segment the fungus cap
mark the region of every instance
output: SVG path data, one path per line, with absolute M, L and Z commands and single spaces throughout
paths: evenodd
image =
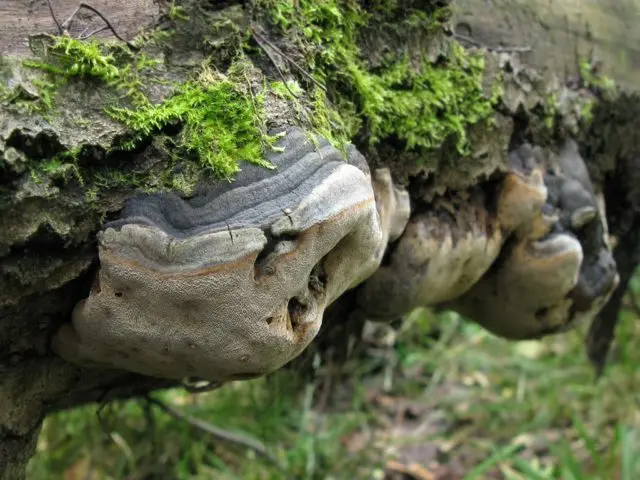
M 482 279 L 463 296 L 446 305 L 474 320 L 497 335 L 513 339 L 529 339 L 564 331 L 580 322 L 593 318 L 605 304 L 618 283 L 618 274 L 606 234 L 606 223 L 603 203 L 596 197 L 585 166 L 574 141 L 567 140 L 557 156 L 541 154 L 541 149 L 524 145 L 510 155 L 511 159 L 535 164 L 533 171 L 546 171 L 544 177 L 547 193 L 545 203 L 537 215 L 529 219 L 529 225 L 521 225 L 516 235 L 509 238 L 496 262 Z M 517 169 L 517 163 L 511 162 L 511 169 Z M 511 201 L 517 201 L 517 194 Z
M 469 200 L 452 205 L 448 202 L 435 202 L 431 210 L 415 214 L 409 221 L 400 239 L 392 245 L 382 266 L 363 284 L 358 293 L 358 307 L 367 319 L 377 321 L 394 320 L 418 307 L 431 306 L 456 298 L 468 290 L 489 268 L 499 253 L 502 243 L 502 234 L 495 221 L 489 217 L 484 204 L 484 197 L 480 193 Z M 454 214 L 448 214 L 449 210 L 454 210 Z
M 585 166 L 575 144 L 568 140 L 556 156 L 540 148 L 524 144 L 509 154 L 509 168 L 497 189 L 495 207 L 480 194 L 460 195 L 460 201 L 453 204 L 446 198 L 437 199 L 412 217 L 399 240 L 391 244 L 382 265 L 358 290 L 358 307 L 368 320 L 395 320 L 419 307 L 436 306 L 456 310 L 499 336 L 515 339 L 534 338 L 564 330 L 581 320 L 593 317 L 608 299 L 617 283 L 616 268 L 607 239 L 603 205 L 596 197 Z
M 119 368 L 153 376 L 171 378 L 195 377 L 216 382 L 255 377 L 274 371 L 298 355 L 319 331 L 325 306 L 372 274 L 380 263 L 388 236 L 381 224 L 390 222 L 379 215 L 367 165 L 355 148 L 349 147 L 347 161 L 322 137 L 313 142 L 304 131 L 292 127 L 279 143 L 282 150 L 267 157 L 277 168 L 274 172 L 247 164 L 233 183 L 215 184 L 187 201 L 171 194 L 141 196 L 129 200 L 118 218 L 98 234 L 100 269 L 90 296 L 75 307 L 71 324 L 64 325 L 54 338 L 54 349 L 67 360 L 83 365 Z

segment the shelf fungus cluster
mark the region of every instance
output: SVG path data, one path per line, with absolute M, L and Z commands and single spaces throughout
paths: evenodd
M 141 195 L 128 200 L 116 221 L 107 224 L 98 235 L 100 267 L 91 293 L 75 307 L 71 322 L 62 326 L 53 339 L 53 348 L 65 359 L 81 365 L 123 369 L 152 376 L 177 379 L 199 379 L 215 383 L 257 377 L 276 370 L 301 353 L 318 333 L 326 307 L 354 286 L 358 314 L 375 321 L 394 320 L 420 306 L 436 306 L 456 310 L 496 334 L 511 339 L 533 338 L 564 330 L 577 321 L 594 316 L 606 302 L 619 280 L 609 246 L 602 201 L 594 190 L 575 144 L 569 141 L 556 156 L 525 144 L 509 154 L 509 169 L 494 189 L 484 187 L 411 207 L 408 192 L 394 185 L 387 168 L 370 172 L 364 157 L 350 146 L 345 157 L 322 138 L 313 139 L 299 128 L 287 129 L 277 150 L 266 158 L 276 167 L 273 171 L 247 164 L 234 182 L 211 185 L 188 200 L 171 194 Z
M 312 140 L 302 130 L 291 128 L 280 141 L 279 150 L 267 157 L 276 168 L 272 170 L 246 165 L 233 183 L 216 184 L 187 201 L 171 194 L 150 195 L 129 199 L 118 218 L 98 233 L 100 268 L 90 295 L 75 307 L 71 323 L 64 325 L 53 339 L 53 348 L 64 358 L 79 365 L 118 368 L 152 376 L 178 379 L 191 378 L 220 382 L 256 377 L 274 371 L 301 353 L 320 330 L 324 309 L 347 290 L 359 284 L 378 268 L 389 238 L 399 236 L 409 216 L 409 196 L 392 185 L 390 174 L 382 169 L 371 175 L 364 157 L 351 147 L 346 159 L 323 139 Z
M 602 199 L 594 190 L 585 167 L 574 142 L 568 140 L 557 155 L 547 155 L 539 148 L 525 144 L 509 154 L 509 168 L 494 198 L 479 190 L 466 196 L 441 199 L 426 207 L 424 212 L 414 212 L 400 240 L 391 244 L 382 266 L 364 283 L 358 294 L 359 308 L 367 319 L 381 321 L 395 319 L 418 307 L 436 306 L 457 311 L 495 334 L 512 339 L 530 339 L 565 330 L 577 322 L 594 317 L 607 301 L 618 282 L 618 275 L 609 245 Z

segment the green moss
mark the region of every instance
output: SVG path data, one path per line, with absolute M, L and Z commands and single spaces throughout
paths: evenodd
M 242 79 L 231 80 L 220 74 L 214 75 L 205 67 L 197 78 L 174 86 L 174 94 L 159 104 L 149 102 L 140 73 L 156 66 L 157 62 L 142 53 L 134 54 L 121 45 L 103 44 L 96 41 L 79 41 L 66 36 L 53 37 L 42 59 L 25 61 L 27 66 L 44 71 L 47 75 L 43 81 L 40 96 L 42 107 L 51 108 L 55 94 L 53 87 L 75 78 L 98 82 L 120 94 L 104 108 L 107 115 L 131 128 L 131 135 L 118 149 L 130 150 L 140 142 L 170 125 L 182 127 L 172 146 L 187 156 L 191 155 L 199 164 L 223 178 L 229 178 L 239 170 L 238 164 L 241 160 L 268 167 L 269 163 L 263 159 L 265 149 L 276 140 L 264 133 L 264 116 L 261 96 L 241 91 L 236 84 Z M 229 68 L 230 75 L 242 75 L 243 63 L 241 58 Z M 50 79 L 55 78 L 55 85 Z
M 588 60 L 582 60 L 579 65 L 579 74 L 582 84 L 579 90 L 570 95 L 566 95 L 562 101 L 554 94 L 550 94 L 539 112 L 539 116 L 542 121 L 547 134 L 553 134 L 558 128 L 567 126 L 563 119 L 575 117 L 576 124 L 583 128 L 587 128 L 594 118 L 594 110 L 600 101 L 596 97 L 601 96 L 606 99 L 615 97 L 617 89 L 614 81 L 607 77 L 600 74 Z M 593 94 L 594 90 L 598 92 L 597 96 Z M 568 128 L 575 128 L 574 125 Z
M 120 70 L 116 64 L 113 53 L 105 53 L 101 44 L 94 40 L 80 41 L 67 36 L 52 37 L 53 43 L 48 49 L 47 56 L 50 62 L 42 61 L 26 60 L 25 65 L 34 67 L 67 78 L 71 77 L 96 78 L 110 83 L 120 78 L 121 74 Z
M 45 158 L 35 162 L 30 162 L 28 165 L 31 180 L 37 183 L 49 182 L 50 180 L 59 181 L 65 184 L 73 180 L 81 186 L 85 186 L 87 180 L 83 175 L 78 165 L 78 158 L 82 149 L 78 147 L 60 153 L 51 158 Z
M 579 74 L 584 83 L 587 88 L 592 87 L 599 88 L 604 94 L 614 93 L 616 89 L 615 81 L 610 78 L 597 72 L 597 67 L 587 60 L 584 59 L 580 61 L 579 68 Z
M 315 77 L 327 85 L 330 103 L 321 101 L 322 96 L 315 92 L 315 127 L 322 132 L 330 130 L 337 139 L 351 138 L 360 131 L 365 131 L 371 145 L 385 138 L 396 138 L 404 141 L 408 149 L 424 148 L 433 149 L 442 145 L 444 141 L 453 136 L 458 150 L 462 153 L 468 152 L 467 126 L 491 118 L 496 95 L 487 98 L 483 91 L 484 60 L 482 56 L 471 55 L 454 41 L 449 43 L 435 63 L 427 57 L 426 47 L 419 53 L 406 51 L 404 55 L 395 55 L 373 70 L 362 56 L 358 47 L 361 31 L 376 10 L 385 12 L 393 20 L 402 3 L 389 0 L 374 2 L 366 12 L 358 2 L 350 0 L 328 0 L 322 3 L 311 0 L 263 0 L 258 3 L 268 15 L 271 23 L 294 41 L 306 56 Z M 395 25 L 395 33 L 417 37 L 433 36 L 448 12 L 439 9 L 429 13 L 416 10 L 397 15 L 404 19 Z
M 326 93 L 322 89 L 316 88 L 311 92 L 311 98 L 314 116 L 313 117 L 313 124 L 317 133 L 325 138 L 333 145 L 344 152 L 346 145 L 351 141 L 353 134 L 357 131 L 361 124 L 354 110 L 349 110 L 353 105 L 349 103 L 342 104 L 342 108 L 334 108 L 332 104 L 328 101 Z
M 42 39 L 42 52 L 40 58 L 28 59 L 23 62 L 25 66 L 45 72 L 45 76 L 32 82 L 39 90 L 39 97 L 30 110 L 34 112 L 47 113 L 53 106 L 59 87 L 74 79 L 81 79 L 87 81 L 94 81 L 112 88 L 125 100 L 135 105 L 144 105 L 148 103 L 143 83 L 140 78 L 140 74 L 144 70 L 157 65 L 158 61 L 149 58 L 144 54 L 131 52 L 121 43 L 90 40 L 81 41 L 67 36 L 47 36 Z
M 189 18 L 185 10 L 182 6 L 176 4 L 173 0 L 169 6 L 167 14 L 170 20 L 174 21 L 187 21 Z
M 465 153 L 468 143 L 466 131 L 468 125 L 474 124 L 493 115 L 493 105 L 484 95 L 482 84 L 484 65 L 484 57 L 467 55 L 461 46 L 455 43 L 450 43 L 451 50 L 448 54 L 446 68 L 435 68 L 429 64 L 420 65 L 417 70 L 412 69 L 407 58 L 395 64 L 380 76 L 372 76 L 366 90 L 365 105 L 371 131 L 371 140 L 375 142 L 382 138 L 395 136 L 405 141 L 409 149 L 416 147 L 437 148 L 451 135 L 455 136 L 457 148 L 460 153 Z
M 109 115 L 128 126 L 135 134 L 132 144 L 157 132 L 172 123 L 182 123 L 182 130 L 175 145 L 187 153 L 195 154 L 202 166 L 209 168 L 221 177 L 228 178 L 239 170 L 238 163 L 241 160 L 267 167 L 272 167 L 270 163 L 264 160 L 264 150 L 276 140 L 263 133 L 257 124 L 261 117 L 262 103 L 260 98 L 245 94 L 238 89 L 235 83 L 221 75 L 201 74 L 197 80 L 187 82 L 176 89 L 174 95 L 159 104 L 132 109 L 115 107 L 109 110 Z
M 558 114 L 558 102 L 557 98 L 555 94 L 550 94 L 544 107 L 544 111 L 543 122 L 545 126 L 549 131 L 553 130 L 555 123 L 556 117 Z
M 361 54 L 358 45 L 368 22 L 381 12 L 388 17 L 395 34 L 415 38 L 434 36 L 445 14 L 443 10 L 401 12 L 402 2 L 391 0 L 372 1 L 367 11 L 354 0 L 259 0 L 256 7 L 268 13 L 271 22 L 296 44 L 305 57 L 307 66 L 316 80 L 327 89 L 310 83 L 306 97 L 297 83 L 274 82 L 255 91 L 240 46 L 226 76 L 203 67 L 200 72 L 174 87 L 173 94 L 160 103 L 150 102 L 141 75 L 157 65 L 142 52 L 134 53 L 123 44 L 76 40 L 66 36 L 54 37 L 46 36 L 39 59 L 24 63 L 46 73 L 39 84 L 39 108 L 44 111 L 55 107 L 57 87 L 77 79 L 96 82 L 117 94 L 105 97 L 106 114 L 130 128 L 130 137 L 115 149 L 131 149 L 170 126 L 177 131 L 167 146 L 171 156 L 213 172 L 220 177 L 229 178 L 239 170 L 239 160 L 270 167 L 263 154 L 276 140 L 266 134 L 263 101 L 268 92 L 292 102 L 303 123 L 309 120 L 316 131 L 341 148 L 358 134 L 372 145 L 389 138 L 402 140 L 408 149 L 435 149 L 452 138 L 460 153 L 468 153 L 467 126 L 491 118 L 495 97 L 486 98 L 482 85 L 484 70 L 483 57 L 470 55 L 455 42 L 444 42 L 439 55 L 428 57 L 424 45 L 383 59 L 373 68 Z M 175 21 L 187 19 L 181 8 L 174 5 L 168 12 Z M 164 178 L 163 185 L 188 184 L 189 180 Z M 109 178 L 111 186 L 125 179 Z M 46 168 L 56 170 L 59 166 L 55 163 Z M 399 45 L 410 44 L 405 38 Z
M 290 100 L 294 100 L 302 93 L 302 89 L 297 81 L 289 80 L 286 84 L 281 81 L 274 81 L 269 84 L 270 91 L 275 95 L 280 98 Z
M 51 108 L 57 86 L 48 80 L 44 79 L 36 79 L 32 82 L 34 89 L 27 90 L 23 84 L 18 84 L 11 88 L 3 87 L 0 91 L 0 102 L 14 108 L 19 111 L 23 111 L 29 114 L 46 114 Z
M 597 66 L 592 64 L 588 60 L 582 59 L 579 65 L 579 74 L 585 88 L 598 91 L 601 96 L 609 100 L 613 99 L 617 93 L 618 88 L 612 79 L 600 73 Z M 597 102 L 595 98 L 580 97 L 578 102 L 578 106 L 580 114 L 580 120 L 583 126 L 587 126 L 593 121 L 594 115 L 594 110 Z
M 53 102 L 56 94 L 56 85 L 52 81 L 42 78 L 44 79 L 37 79 L 32 82 L 35 87 L 38 88 L 39 96 L 38 103 L 33 106 L 33 111 L 41 111 L 45 112 L 50 110 L 53 106 Z

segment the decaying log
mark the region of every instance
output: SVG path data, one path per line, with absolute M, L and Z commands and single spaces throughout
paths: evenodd
M 0 479 L 21 478 L 46 413 L 90 402 L 131 397 L 203 377 L 215 386 L 230 379 L 268 373 L 294 357 L 318 334 L 303 354 L 345 346 L 366 319 L 393 320 L 417 306 L 453 307 L 497 334 L 524 339 L 562 331 L 581 318 L 589 320 L 613 294 L 593 328 L 591 353 L 602 364 L 624 289 L 640 257 L 638 176 L 640 102 L 636 94 L 603 88 L 596 75 L 567 84 L 564 69 L 576 56 L 554 57 L 553 68 L 541 73 L 523 63 L 516 49 L 486 49 L 481 46 L 532 47 L 522 58 L 543 65 L 545 17 L 518 38 L 478 15 L 479 1 L 457 12 L 457 41 L 448 22 L 415 31 L 406 28 L 446 11 L 447 1 L 415 0 L 376 10 L 377 2 L 337 2 L 341 9 L 357 3 L 372 9 L 354 39 L 366 60 L 354 67 L 352 58 L 333 58 L 338 66 L 376 73 L 402 58 L 409 78 L 427 61 L 435 69 L 463 44 L 485 61 L 482 81 L 486 97 L 496 94 L 489 118 L 464 125 L 470 148 L 463 150 L 454 135 L 429 148 L 395 130 L 373 141 L 375 100 L 368 99 L 344 78 L 354 72 L 324 72 L 304 41 L 268 16 L 278 0 L 243 2 L 96 1 L 91 3 L 135 48 L 121 42 L 110 50 L 113 60 L 60 67 L 56 38 L 114 38 L 98 17 L 82 10 L 66 25 L 63 21 L 78 8 L 77 2 L 9 0 L 0 4 L 0 359 Z M 201 161 L 198 140 L 227 125 L 214 122 L 201 131 L 186 117 L 220 98 L 242 102 L 237 111 L 230 100 L 213 120 L 233 110 L 237 123 L 247 122 L 242 112 L 253 111 L 266 154 L 259 156 L 245 144 L 234 147 L 257 166 L 246 166 L 236 185 L 213 175 L 211 165 Z M 614 21 L 593 26 L 593 36 L 606 52 L 603 69 L 621 83 L 632 84 L 637 75 L 637 47 L 624 48 L 629 62 L 622 71 L 612 61 Z M 206 100 L 172 107 L 159 127 L 134 131 L 144 112 L 175 97 L 176 85 L 194 96 L 203 93 L 192 85 L 208 85 Z M 333 132 L 344 132 L 337 116 L 314 118 L 333 103 L 352 105 L 340 112 L 362 122 L 350 132 L 350 162 L 335 161 L 340 146 L 328 148 Z M 270 147 L 270 133 L 296 127 L 302 154 L 294 158 Z M 225 328 L 214 349 L 198 356 L 203 334 Z M 249 305 L 234 316 L 232 296 L 226 299 L 226 280 Z M 523 287 L 531 284 L 539 295 L 523 306 L 516 303 Z M 418 95 L 430 87 L 401 83 L 393 88 Z M 291 164 L 279 171 L 266 170 L 264 158 Z M 217 173 L 236 174 L 233 162 L 214 165 Z M 156 331 L 149 311 L 169 313 Z M 254 315 L 260 319 L 262 334 L 246 334 Z M 514 314 L 515 324 L 500 323 L 501 307 Z M 484 295 L 497 285 L 512 287 L 502 296 Z M 156 62 L 136 73 L 126 67 L 151 59 Z M 166 296 L 167 276 L 175 279 L 176 297 Z M 549 269 L 561 265 L 560 281 L 550 282 Z M 51 73 L 69 77 L 53 91 Z M 212 305 L 225 311 L 223 322 L 207 311 Z M 609 237 L 618 241 L 612 263 Z M 224 367 L 223 343 L 233 361 Z M 191 133 L 190 150 L 178 146 Z M 48 5 L 65 31 L 60 33 Z M 122 313 L 135 312 L 137 323 Z M 251 359 L 244 350 L 262 354 Z
M 580 60 L 594 59 L 602 64 L 608 75 L 612 76 L 620 85 L 635 90 L 640 82 L 640 32 L 636 27 L 640 21 L 640 2 L 636 0 L 599 0 L 585 1 L 563 0 L 554 1 L 540 0 L 467 0 L 457 2 L 453 23 L 456 30 L 467 44 L 479 44 L 507 50 L 511 47 L 522 52 L 521 59 L 540 70 L 548 70 L 560 75 L 574 75 L 578 73 Z
M 57 34 L 58 29 L 50 11 L 46 0 L 38 1 L 6 0 L 0 6 L 0 56 L 32 56 L 28 40 L 29 36 L 46 33 Z M 88 3 L 107 17 L 112 24 L 117 25 L 118 32 L 126 38 L 131 38 L 143 28 L 155 25 L 160 15 L 160 4 L 151 0 L 95 0 Z M 86 34 L 103 26 L 102 22 L 90 12 L 79 11 L 76 15 L 81 19 L 86 18 L 84 22 L 69 23 L 69 33 L 73 35 Z M 50 0 L 50 4 L 56 19 L 61 23 L 65 22 L 77 9 L 80 2 L 65 0 Z M 95 34 L 97 38 L 107 38 L 111 37 L 111 32 L 105 30 Z

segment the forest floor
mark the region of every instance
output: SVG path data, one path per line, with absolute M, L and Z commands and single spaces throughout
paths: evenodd
M 426 311 L 414 313 L 403 326 L 391 348 L 372 345 L 365 359 L 342 366 L 338 375 L 332 365 L 318 365 L 314 380 L 303 382 L 291 371 L 283 370 L 265 379 L 236 383 L 211 392 L 192 395 L 176 390 L 154 394 L 156 399 L 219 428 L 253 438 L 264 445 L 272 459 L 264 458 L 255 449 L 221 440 L 143 400 L 112 403 L 100 410 L 95 404 L 47 418 L 29 473 L 29 479 L 99 480 L 104 479 L 408 479 L 424 480 L 517 479 L 634 480 L 640 478 L 640 361 L 638 309 L 630 306 L 621 324 L 617 343 L 605 375 L 597 382 L 583 350 L 584 328 L 540 341 L 514 343 L 500 340 L 453 314 L 435 316 Z

